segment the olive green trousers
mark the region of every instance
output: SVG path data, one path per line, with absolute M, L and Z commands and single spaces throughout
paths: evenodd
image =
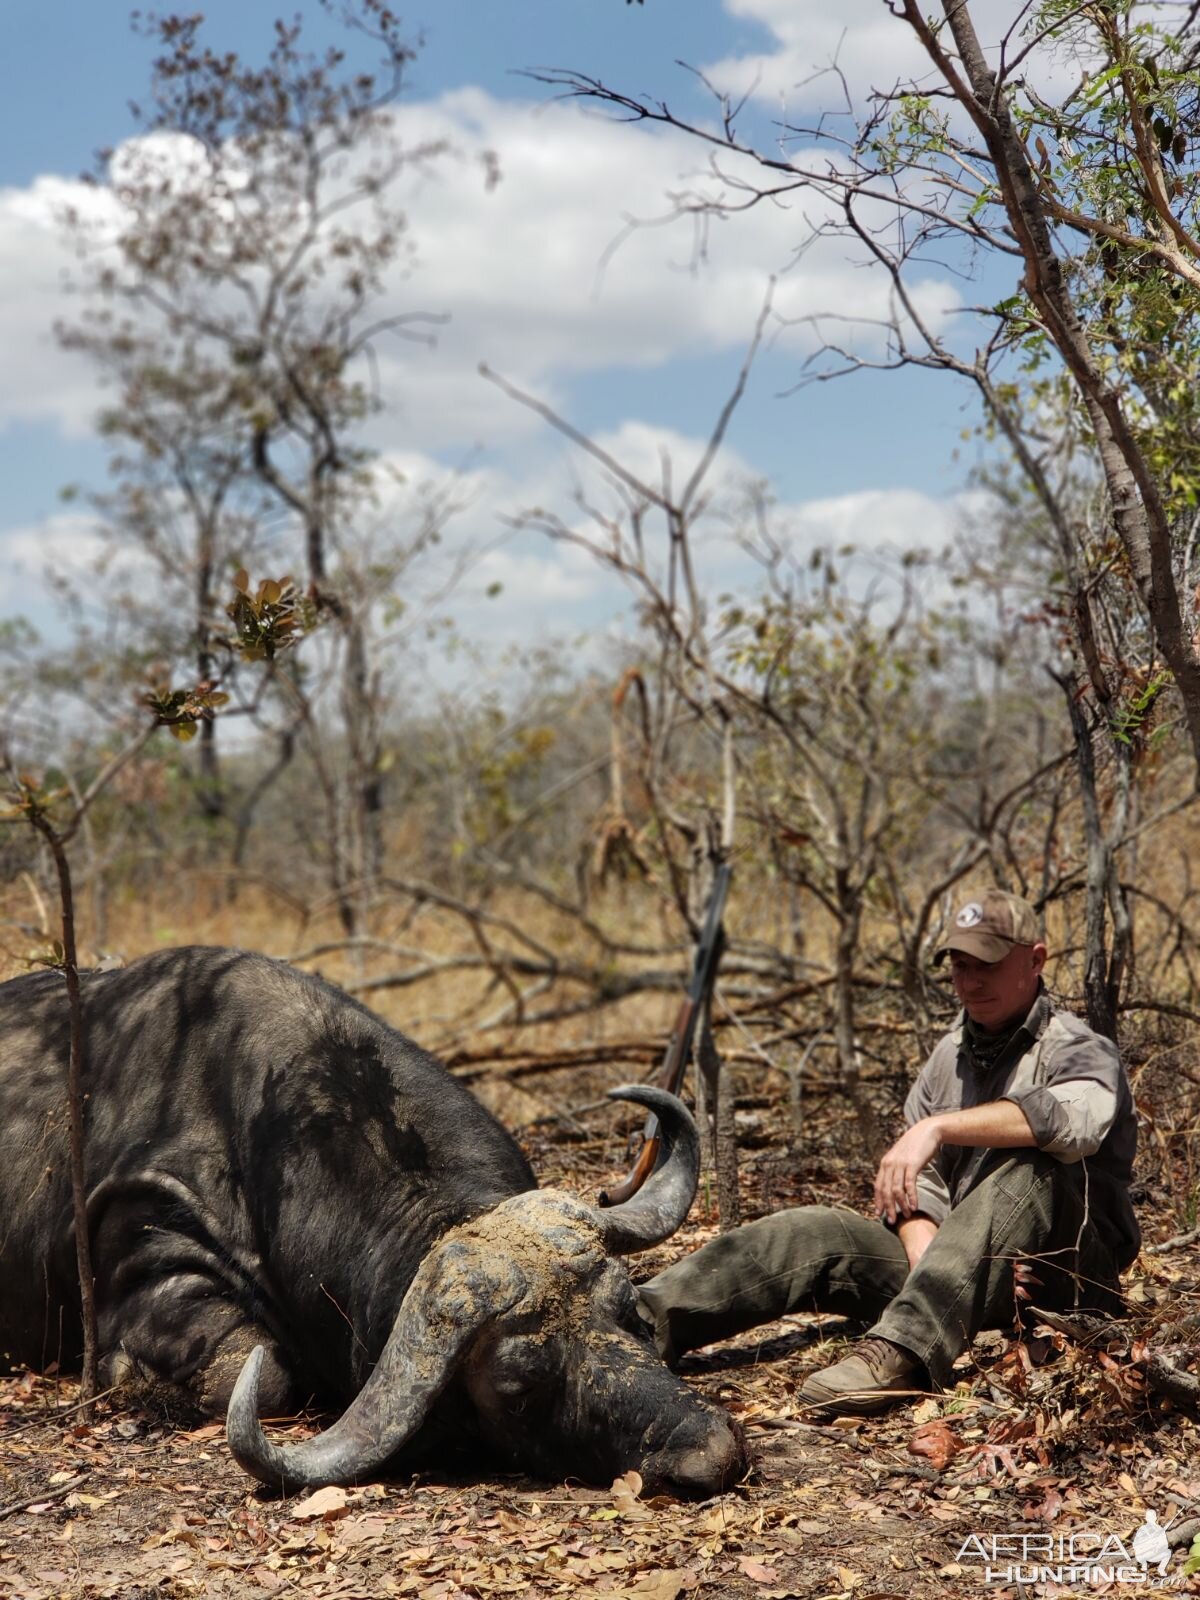
M 953 1363 L 980 1330 L 1014 1323 L 1014 1264 L 1029 1263 L 1031 1302 L 1049 1309 L 1076 1306 L 1119 1311 L 1118 1264 L 1095 1217 L 1085 1164 L 1066 1165 L 1036 1151 L 1002 1152 L 990 1158 L 977 1185 L 948 1215 L 917 1265 L 911 1270 L 902 1244 L 890 1227 L 850 1211 L 821 1205 L 789 1209 L 721 1235 L 637 1289 L 644 1318 L 653 1322 L 659 1352 L 672 1364 L 685 1352 L 794 1312 L 839 1313 L 870 1324 L 869 1334 L 888 1339 L 921 1360 L 933 1385 L 949 1387 Z

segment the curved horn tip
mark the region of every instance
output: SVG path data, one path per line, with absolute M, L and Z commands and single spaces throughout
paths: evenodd
M 682 1110 L 690 1118 L 690 1113 L 682 1100 L 670 1091 L 654 1085 L 638 1083 L 630 1083 L 617 1086 L 606 1091 L 606 1097 L 618 1101 L 631 1101 L 642 1104 L 652 1109 L 664 1105 Z
M 248 1410 L 257 1417 L 260 1376 L 266 1353 L 264 1345 L 257 1345 L 248 1356 L 236 1381 L 230 1400 L 228 1410 L 231 1414 L 235 1410 Z
M 263 1432 L 258 1414 L 260 1376 L 266 1353 L 264 1346 L 255 1347 L 246 1360 L 234 1386 L 226 1412 L 226 1437 L 233 1458 L 251 1475 L 268 1484 L 279 1481 L 266 1462 L 272 1450 Z
M 614 1100 L 631 1099 L 636 1099 L 646 1086 L 641 1084 L 627 1083 L 606 1090 L 606 1097 Z
M 608 1092 L 610 1099 L 636 1101 L 649 1109 L 658 1123 L 663 1138 L 658 1163 L 635 1193 L 596 1213 L 603 1241 L 610 1255 L 627 1255 L 662 1242 L 682 1226 L 695 1194 L 700 1164 L 698 1131 L 692 1114 L 677 1096 L 655 1085 L 623 1085 Z

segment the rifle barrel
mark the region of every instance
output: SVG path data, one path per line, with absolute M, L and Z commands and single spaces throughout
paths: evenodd
M 723 942 L 722 921 L 732 870 L 728 863 L 722 863 L 716 870 L 703 924 L 697 944 L 689 983 L 678 1013 L 658 1077 L 660 1086 L 674 1094 L 679 1093 L 691 1053 L 696 1024 L 706 997 L 713 984 Z M 625 1179 L 599 1195 L 598 1200 L 602 1208 L 620 1204 L 637 1192 L 656 1165 L 661 1147 L 661 1139 L 657 1118 L 650 1112 L 644 1126 L 642 1148 L 635 1164 Z

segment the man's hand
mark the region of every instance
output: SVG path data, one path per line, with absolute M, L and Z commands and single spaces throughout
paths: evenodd
M 893 1225 L 899 1217 L 909 1218 L 917 1211 L 917 1178 L 923 1168 L 937 1155 L 943 1144 L 941 1124 L 937 1117 L 927 1117 L 913 1124 L 882 1158 L 875 1180 L 874 1193 L 876 1213 Z

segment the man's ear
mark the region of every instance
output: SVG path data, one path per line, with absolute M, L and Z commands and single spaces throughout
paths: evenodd
M 1045 966 L 1048 954 L 1046 945 L 1040 941 L 1031 946 L 1031 969 L 1034 976 L 1040 976 Z

